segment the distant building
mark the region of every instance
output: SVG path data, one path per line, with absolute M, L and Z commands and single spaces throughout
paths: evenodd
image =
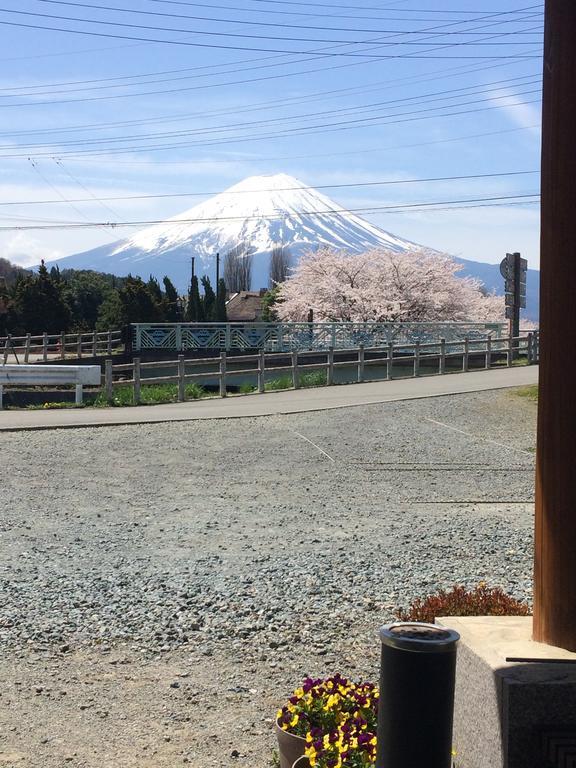
M 262 305 L 262 297 L 267 290 L 264 289 L 258 292 L 250 291 L 242 291 L 231 295 L 226 304 L 227 317 L 229 322 L 254 322 L 261 321 L 263 308 Z

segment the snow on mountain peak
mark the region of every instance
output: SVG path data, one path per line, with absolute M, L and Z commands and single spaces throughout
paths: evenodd
M 184 289 L 189 279 L 190 256 L 196 256 L 199 272 L 213 273 L 215 252 L 223 254 L 240 243 L 246 243 L 253 253 L 253 288 L 265 287 L 268 282 L 268 264 L 271 251 L 277 245 L 287 246 L 294 260 L 306 251 L 323 245 L 352 252 L 360 252 L 371 248 L 382 247 L 398 251 L 413 250 L 415 244 L 392 235 L 343 208 L 326 196 L 286 173 L 251 176 L 203 202 L 159 224 L 151 226 L 122 241 L 59 260 L 60 267 L 91 269 L 123 275 L 130 273 L 146 277 L 151 274 L 161 279 L 166 273 L 180 289 Z

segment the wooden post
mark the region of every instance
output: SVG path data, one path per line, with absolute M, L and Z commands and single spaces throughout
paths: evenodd
M 48 358 L 48 337 L 47 332 L 44 332 L 43 335 L 42 339 L 43 347 L 43 361 L 46 362 Z
M 25 348 L 24 361 L 26 364 L 30 361 L 29 360 L 31 341 L 31 334 L 27 332 L 25 343 Z
M 439 374 L 445 374 L 446 356 L 446 340 L 442 337 L 440 340 L 440 345 L 439 368 Z
M 533 363 L 533 355 L 532 351 L 533 343 L 533 336 L 532 332 L 529 332 L 527 337 L 526 356 L 527 360 L 527 364 L 530 365 Z
M 418 340 L 415 345 L 414 352 L 414 358 L 413 377 L 418 377 L 420 372 L 420 343 Z
M 113 361 L 110 359 L 105 359 L 105 386 L 106 398 L 110 403 L 113 399 Z
M 258 393 L 264 393 L 265 389 L 265 382 L 264 378 L 265 368 L 265 354 L 263 349 L 260 349 L 258 356 Z
M 226 372 L 227 372 L 227 355 L 225 350 L 222 350 L 220 356 L 220 368 L 219 383 L 220 397 L 225 398 L 227 395 Z
M 185 398 L 185 356 L 181 353 L 178 357 L 178 402 L 184 402 Z
M 141 377 L 140 362 L 140 358 L 133 358 L 133 400 L 135 405 L 139 405 L 141 401 Z
M 93 331 L 92 350 L 92 355 L 93 357 L 97 357 L 98 345 L 98 339 L 96 330 Z
M 543 99 L 540 322 L 543 340 L 540 358 L 537 449 L 536 458 L 534 606 L 533 639 L 572 651 L 576 651 L 576 483 L 573 454 L 576 431 L 576 399 L 573 392 L 576 373 L 576 360 L 565 344 L 576 330 L 576 303 L 574 299 L 574 285 L 576 281 L 576 262 L 574 258 L 576 190 L 576 145 L 574 141 L 574 126 L 576 122 L 576 58 L 574 54 L 574 41 L 576 37 L 576 3 L 572 0 L 545 0 L 544 88 Z
M 514 339 L 512 335 L 509 338 L 508 342 L 507 363 L 507 367 L 512 367 L 514 352 Z
M 392 342 L 389 342 L 387 348 L 386 371 L 386 379 L 391 381 L 393 374 L 393 357 L 394 351 Z
M 486 349 L 485 364 L 485 368 L 487 369 L 491 368 L 492 355 L 491 351 L 491 347 L 492 341 L 491 337 L 486 338 Z
M 83 399 L 83 385 L 81 384 L 76 384 L 75 389 L 75 403 L 77 406 L 82 405 Z
M 467 372 L 469 369 L 469 339 L 466 337 L 464 340 L 463 364 L 463 372 Z
M 292 366 L 292 372 L 293 388 L 298 390 L 299 386 L 298 365 L 298 354 L 297 350 L 293 350 L 291 354 Z
M 6 338 L 5 343 L 3 357 L 3 364 L 7 363 L 8 356 L 11 342 L 11 336 L 9 333 Z
M 108 329 L 107 336 L 107 354 L 110 355 L 112 354 L 112 332 Z
M 82 355 L 82 334 L 78 332 L 77 339 L 77 358 L 81 359 Z
M 66 340 L 65 339 L 65 332 L 62 331 L 60 335 L 60 359 L 65 359 L 66 350 L 65 349 Z
M 329 347 L 327 355 L 327 380 L 326 382 L 328 386 L 332 386 L 334 382 L 334 347 Z
M 358 383 L 364 382 L 365 360 L 365 353 L 364 344 L 360 344 L 358 351 L 358 366 L 357 379 Z

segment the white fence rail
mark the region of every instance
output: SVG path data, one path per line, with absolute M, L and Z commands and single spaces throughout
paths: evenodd
M 0 365 L 0 411 L 3 407 L 3 387 L 8 386 L 30 386 L 35 387 L 44 386 L 49 387 L 69 385 L 74 385 L 76 390 L 75 401 L 77 405 L 81 405 L 83 398 L 83 385 L 99 386 L 101 382 L 101 371 L 100 366 L 69 366 L 63 365 L 53 366 L 21 365 Z
M 51 334 L 45 333 L 39 335 L 11 336 L 0 337 L 0 359 L 3 364 L 7 364 L 9 360 L 16 363 L 43 362 L 59 359 L 104 356 L 108 356 L 124 351 L 121 331 L 111 331 L 102 332 L 70 333 Z
M 539 332 L 529 332 L 523 336 L 494 339 L 490 337 L 450 341 L 443 339 L 433 342 L 395 345 L 390 342 L 385 348 L 361 346 L 355 349 L 341 350 L 310 351 L 285 353 L 266 353 L 261 349 L 257 354 L 243 355 L 229 355 L 223 350 L 218 357 L 187 360 L 180 354 L 177 360 L 145 362 L 136 357 L 130 364 L 113 365 L 113 359 L 105 360 L 104 391 L 108 400 L 113 401 L 115 387 L 132 387 L 134 404 L 140 404 L 142 385 L 177 384 L 177 400 L 186 400 L 186 385 L 194 382 L 199 384 L 216 382 L 221 397 L 227 397 L 229 387 L 243 378 L 256 380 L 255 391 L 262 394 L 265 390 L 266 379 L 281 374 L 290 377 L 292 388 L 299 388 L 304 374 L 316 371 L 325 372 L 325 385 L 334 385 L 336 371 L 346 368 L 355 370 L 354 382 L 462 372 L 477 368 L 511 367 L 515 364 L 536 364 L 539 359 Z M 371 376 L 371 369 L 384 370 L 384 376 Z

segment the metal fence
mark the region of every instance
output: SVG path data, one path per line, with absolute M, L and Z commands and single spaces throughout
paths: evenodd
M 104 390 L 108 399 L 112 402 L 116 386 L 133 387 L 133 403 L 138 404 L 141 400 L 141 389 L 144 385 L 177 384 L 177 400 L 186 400 L 186 385 L 193 382 L 200 385 L 215 382 L 221 397 L 226 397 L 230 386 L 237 387 L 251 378 L 255 381 L 254 392 L 265 392 L 267 381 L 281 374 L 290 378 L 287 386 L 296 389 L 305 384 L 304 375 L 316 371 L 325 373 L 322 383 L 329 386 L 335 383 L 335 371 L 347 368 L 351 373 L 348 381 L 362 382 L 381 379 L 406 378 L 462 372 L 499 367 L 511 367 L 516 364 L 536 364 L 539 360 L 539 332 L 529 332 L 519 337 L 469 339 L 450 341 L 443 339 L 433 342 L 395 345 L 389 342 L 384 349 L 379 347 L 335 350 L 292 351 L 288 353 L 266 353 L 261 349 L 257 354 L 228 356 L 224 349 L 218 357 L 188 360 L 181 353 L 177 360 L 167 361 L 141 362 L 138 357 L 128 364 L 113 365 L 113 359 L 105 360 Z M 377 367 L 384 373 L 379 376 L 374 375 Z
M 363 346 L 367 348 L 383 348 L 390 344 L 425 344 L 444 338 L 447 342 L 488 338 L 499 339 L 504 335 L 505 323 L 417 323 L 389 322 L 385 323 L 192 323 L 170 324 L 132 324 L 132 345 L 134 353 L 149 350 L 165 350 L 179 352 L 201 349 L 226 350 L 259 350 L 284 352 L 298 350 L 354 349 Z

